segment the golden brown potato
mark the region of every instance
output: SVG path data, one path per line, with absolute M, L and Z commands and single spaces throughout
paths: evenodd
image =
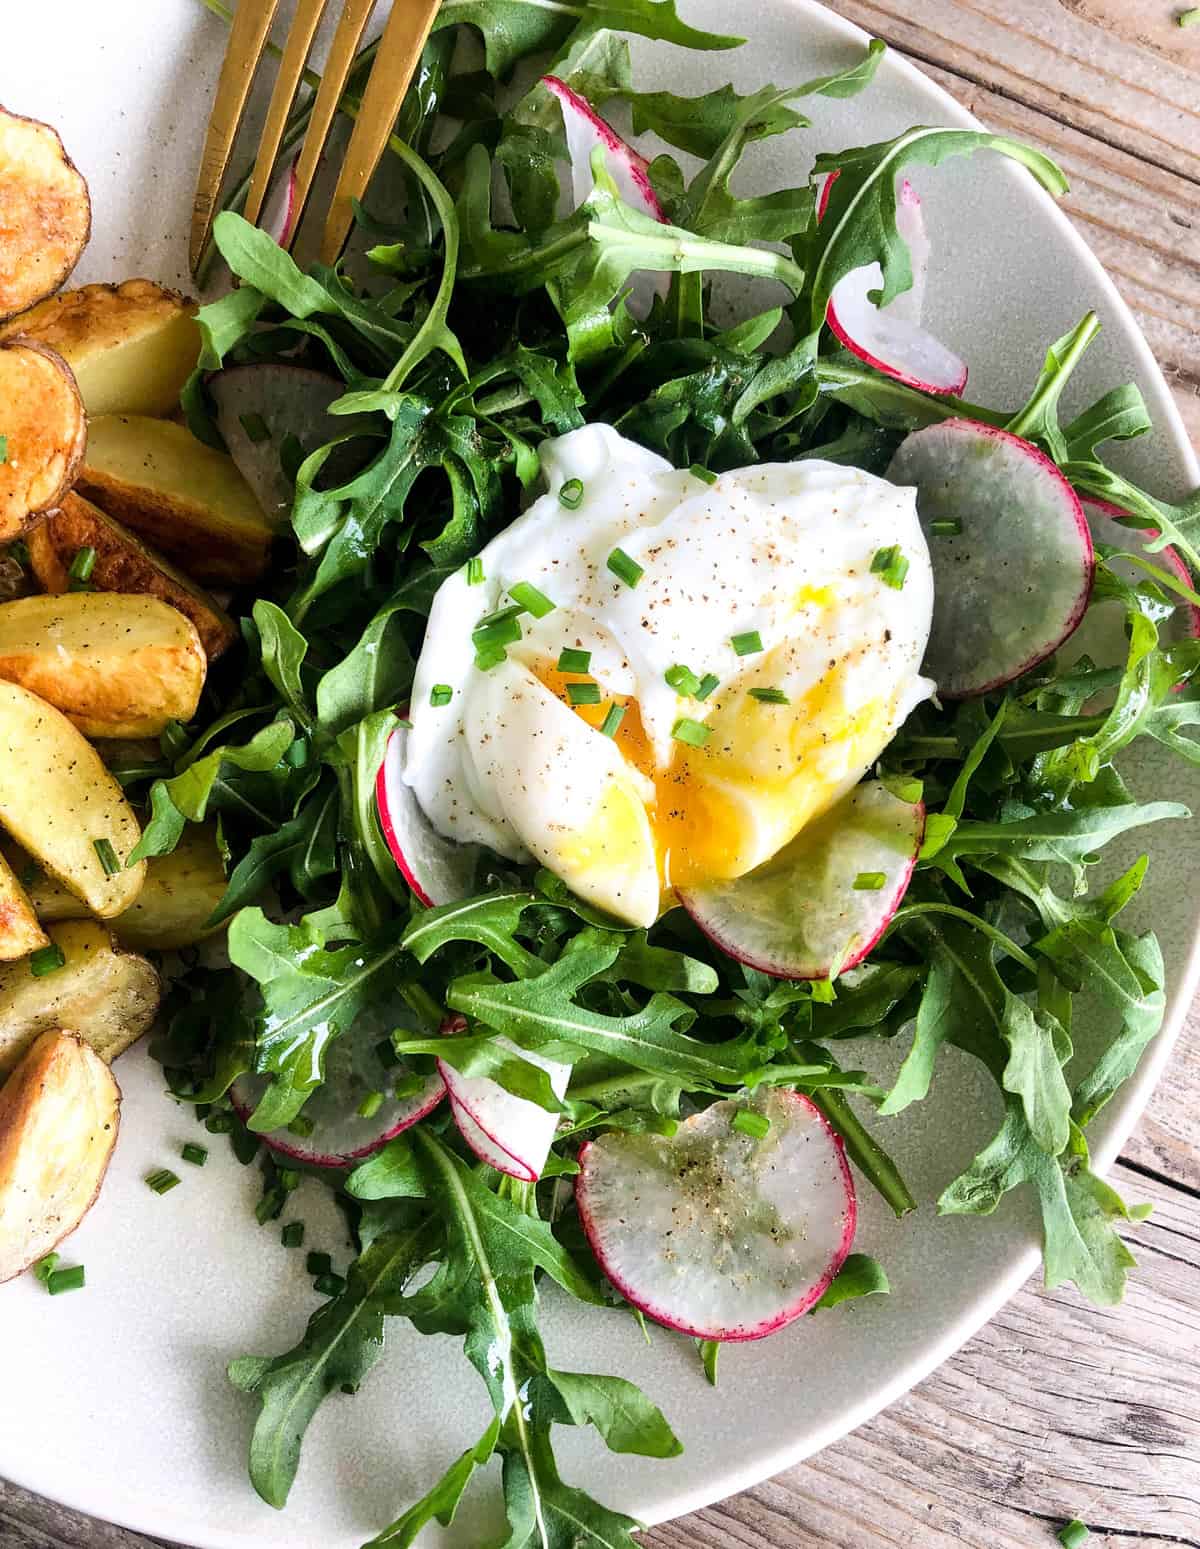
M 149 1029 L 157 1013 L 163 989 L 158 975 L 147 959 L 117 947 L 108 928 L 93 921 L 75 920 L 53 925 L 48 936 L 64 955 L 63 967 L 36 979 L 25 962 L 0 965 L 0 1079 L 17 1064 L 40 1034 L 68 1022 L 105 1062 L 111 1062 Z
M 0 854 L 0 963 L 20 959 L 47 944 L 47 939 L 39 924 L 35 910 L 25 888 L 4 856 Z
M 58 351 L 72 369 L 89 417 L 116 413 L 168 416 L 178 407 L 181 390 L 197 362 L 201 339 L 194 320 L 196 303 L 147 279 L 132 279 L 118 285 L 93 284 L 52 296 L 8 325 L 0 334 L 19 332 Z
M 0 825 L 47 871 L 79 896 L 93 914 L 106 918 L 120 913 L 132 904 L 144 883 L 145 863 L 126 864 L 140 837 L 140 826 L 120 787 L 95 750 L 62 713 L 22 687 L 0 680 Z M 109 875 L 95 844 L 107 839 L 116 857 L 119 869 Z
M 57 290 L 77 264 L 90 235 L 91 210 L 87 184 L 66 153 L 58 133 L 50 126 L 0 108 L 0 319 L 25 310 Z
M 20 536 L 35 515 L 57 503 L 71 485 L 82 460 L 87 442 L 87 421 L 74 379 L 67 364 L 51 349 L 19 336 L 0 346 L 0 402 L 5 440 L 5 459 L 0 465 L 0 544 Z
M 88 585 L 95 591 L 155 596 L 175 608 L 194 624 L 210 663 L 238 638 L 238 627 L 210 595 L 92 503 L 70 492 L 59 509 L 50 512 L 26 539 L 32 571 L 45 592 L 65 594 L 70 586 L 69 568 L 79 550 L 89 548 L 96 554 Z
M 42 1034 L 0 1091 L 0 1283 L 14 1278 L 42 1258 L 78 1226 L 99 1192 L 118 1134 L 121 1093 L 109 1068 L 75 1032 L 55 1030 Z
M 158 598 L 107 592 L 75 592 L 57 596 L 35 595 L 0 605 L 0 679 L 21 685 L 64 713 L 87 736 L 113 739 L 138 738 L 160 734 L 169 721 L 187 722 L 195 713 L 208 665 L 197 631 L 187 618 Z
M 190 576 L 205 582 L 233 582 L 253 579 L 265 569 L 275 529 L 230 457 L 199 442 L 186 428 L 168 421 L 139 416 L 111 415 L 94 419 L 90 424 L 88 451 L 78 478 L 78 491 L 175 560 Z

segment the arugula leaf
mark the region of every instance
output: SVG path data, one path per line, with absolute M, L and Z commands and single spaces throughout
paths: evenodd
M 319 679 L 315 692 L 318 728 L 330 739 L 379 711 L 395 708 L 406 696 L 411 686 L 415 665 L 401 627 L 404 615 L 411 608 L 407 596 L 389 601 L 371 617 L 354 647 Z
M 301 671 L 309 645 L 282 609 L 264 598 L 254 603 L 252 616 L 258 635 L 263 669 L 298 723 L 303 727 L 309 726 L 310 717 L 301 676 Z
M 658 1408 L 633 1384 L 619 1377 L 554 1370 L 548 1370 L 544 1378 L 535 1385 L 535 1400 L 548 1418 L 576 1425 L 593 1425 L 612 1452 L 662 1458 L 680 1456 L 683 1448 Z
M 459 1504 L 477 1469 L 485 1465 L 495 1452 L 500 1434 L 500 1421 L 495 1417 L 477 1443 L 462 1454 L 425 1496 L 411 1507 L 395 1522 L 369 1541 L 364 1549 L 409 1549 L 425 1526 L 435 1519 L 445 1527 L 452 1523 Z
M 852 1253 L 846 1258 L 834 1279 L 812 1309 L 813 1313 L 840 1305 L 844 1302 L 878 1294 L 888 1294 L 891 1289 L 889 1280 L 882 1266 L 868 1254 Z

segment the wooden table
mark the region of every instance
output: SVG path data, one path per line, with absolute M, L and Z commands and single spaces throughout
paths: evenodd
M 872 1549 L 901 1544 L 918 1549 L 1053 1549 L 1053 1528 L 1076 1514 L 1092 1527 L 1096 1549 L 1200 1544 L 1200 1004 L 1150 1109 L 1116 1169 L 1115 1182 L 1130 1198 L 1154 1202 L 1153 1217 L 1127 1234 L 1141 1263 L 1120 1309 L 1090 1309 L 1071 1291 L 1047 1294 L 1031 1285 L 941 1370 L 881 1416 L 810 1462 L 728 1502 L 645 1534 L 647 1549 Z M 1064 166 L 1073 187 L 1064 205 L 1123 291 L 1171 383 L 1194 442 L 1200 442 L 1200 30 L 1180 30 L 1175 0 L 829 0 L 833 8 L 909 56 L 993 128 L 1039 144 Z M 0 1483 L 0 1547 L 11 1549 L 160 1549 L 159 1542 L 93 1521 Z M 748 26 L 755 3 L 741 0 Z

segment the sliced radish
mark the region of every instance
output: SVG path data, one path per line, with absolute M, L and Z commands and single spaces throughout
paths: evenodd
M 680 901 L 703 932 L 731 957 L 767 974 L 792 979 L 821 979 L 856 966 L 866 957 L 896 912 L 907 889 L 920 847 L 924 828 L 924 805 L 900 800 L 878 781 L 863 782 L 824 816 L 805 829 L 771 861 L 738 879 L 680 893 Z
M 1087 607 L 1094 569 L 1092 541 L 1079 498 L 1053 462 L 1029 442 L 995 427 L 963 419 L 951 419 L 909 434 L 899 447 L 885 476 L 894 484 L 917 486 L 919 514 L 933 566 L 935 599 L 932 629 L 924 665 L 944 698 L 976 696 L 1008 682 L 1049 656 L 1077 627 Z
M 841 1141 L 812 1101 L 795 1091 L 777 1087 L 747 1104 L 722 1100 L 682 1124 L 673 1136 L 611 1132 L 581 1147 L 575 1195 L 583 1227 L 602 1271 L 631 1304 L 665 1326 L 706 1340 L 743 1341 L 764 1337 L 798 1318 L 818 1301 L 850 1251 L 856 1224 L 856 1196 Z M 734 1128 L 734 1118 L 746 1105 L 771 1123 L 766 1136 L 757 1138 Z
M 294 435 L 306 453 L 351 429 L 346 420 L 329 417 L 327 408 L 347 391 L 343 383 L 323 373 L 296 365 L 265 363 L 230 367 L 211 376 L 206 384 L 217 410 L 217 425 L 232 457 L 265 512 L 273 516 L 289 513 L 294 495 L 293 484 L 284 471 L 281 454 L 285 437 Z
M 402 774 L 407 731 L 401 727 L 391 734 L 376 780 L 376 798 L 383 834 L 393 857 L 410 888 L 427 908 L 469 897 L 474 892 L 481 852 L 479 846 L 459 844 L 442 836 L 431 825 Z
M 271 1150 L 311 1165 L 330 1168 L 346 1167 L 368 1156 L 429 1113 L 446 1094 L 441 1075 L 430 1074 L 416 1093 L 399 1098 L 394 1095 L 397 1084 L 413 1074 L 405 1063 L 382 1058 L 386 1023 L 372 1017 L 361 1017 L 329 1046 L 324 1080 L 304 1105 L 303 1119 L 313 1126 L 311 1133 L 303 1136 L 285 1128 L 261 1136 Z M 251 1117 L 269 1083 L 265 1077 L 245 1075 L 237 1077 L 230 1090 L 232 1104 L 244 1122 Z M 372 1094 L 385 1094 L 382 1103 L 374 1108 Z M 365 1104 L 374 1109 L 367 1118 L 358 1111 Z
M 832 332 L 847 349 L 875 369 L 916 388 L 937 394 L 960 394 L 969 378 L 966 362 L 920 326 L 931 246 L 924 222 L 920 198 L 906 178 L 900 183 L 896 205 L 896 229 L 909 247 L 913 286 L 881 309 L 869 298 L 883 283 L 882 268 L 876 263 L 857 268 L 843 277 L 834 288 L 827 307 L 827 321 Z M 818 196 L 817 215 L 818 223 L 826 211 L 832 187 L 838 175 L 836 171 L 827 177 Z
M 1138 529 L 1123 525 L 1120 519 L 1129 514 L 1111 502 L 1084 499 L 1082 505 L 1094 541 L 1144 558 L 1163 569 L 1170 571 L 1190 589 L 1194 583 L 1186 564 L 1176 550 L 1169 546 L 1157 552 L 1147 553 L 1146 544 L 1159 536 L 1156 529 Z M 1173 598 L 1178 604 L 1172 623 L 1178 620 L 1179 633 L 1186 638 L 1200 638 L 1200 608 L 1182 599 Z M 1129 565 L 1125 577 L 1132 585 L 1147 580 L 1146 572 Z
M 558 77 L 547 75 L 540 82 L 557 99 L 562 112 L 572 172 L 574 207 L 582 205 L 590 194 L 593 186 L 591 155 L 597 145 L 603 146 L 609 171 L 624 202 L 661 222 L 666 222 L 666 217 L 649 178 L 649 162 L 624 141 L 585 99 Z
M 271 236 L 279 246 L 286 248 L 290 243 L 299 214 L 298 203 L 298 182 L 296 172 L 296 158 L 278 176 L 268 192 L 259 220 L 259 226 Z
M 558 1115 L 529 1100 L 515 1096 L 490 1078 L 465 1077 L 447 1062 L 439 1059 L 438 1068 L 449 1094 L 452 1112 L 462 1137 L 479 1158 L 500 1171 L 526 1182 L 537 1182 L 542 1172 L 558 1124 Z M 497 1037 L 495 1044 L 546 1070 L 552 1088 L 559 1099 L 565 1094 L 572 1067 L 531 1051 L 519 1049 L 506 1038 Z

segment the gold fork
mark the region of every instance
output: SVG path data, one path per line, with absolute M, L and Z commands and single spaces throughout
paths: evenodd
M 328 212 L 321 245 L 321 260 L 332 264 L 341 252 L 353 222 L 353 199 L 361 199 L 381 157 L 441 0 L 393 0 Z M 202 155 L 193 210 L 189 251 L 192 270 L 197 271 L 211 231 L 219 195 L 256 71 L 265 48 L 280 0 L 241 0 L 234 15 Z M 296 165 L 292 216 L 286 245 L 294 241 L 317 167 L 375 0 L 345 0 Z M 255 223 L 260 214 L 285 128 L 314 37 L 329 0 L 298 0 L 270 99 L 244 209 L 245 218 Z

